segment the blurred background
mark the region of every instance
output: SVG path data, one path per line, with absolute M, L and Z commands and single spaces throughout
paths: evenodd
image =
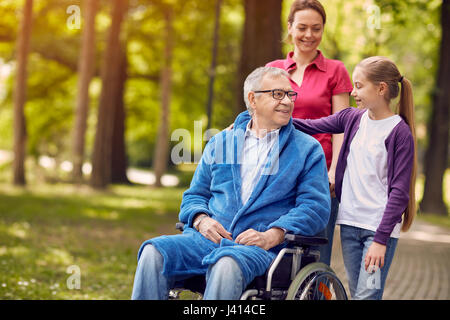
M 128 298 L 130 294 L 137 250 L 142 241 L 157 234 L 172 232 L 172 223 L 176 221 L 182 193 L 188 186 L 206 138 L 205 131 L 213 127 L 221 130 L 231 124 L 238 113 L 245 109 L 241 91 L 244 79 L 253 69 L 275 59 L 284 58 L 292 47 L 284 43 L 290 0 L 1 0 L 0 8 L 0 298 Z M 421 217 L 450 228 L 448 207 L 450 202 L 449 121 L 450 97 L 450 5 L 448 0 L 382 0 L 376 1 L 322 0 L 328 16 L 320 48 L 326 57 L 343 61 L 350 75 L 358 62 L 368 56 L 383 55 L 392 59 L 414 87 L 419 168 L 416 191 Z M 66 281 L 73 270 L 80 270 L 82 289 L 72 290 Z M 183 149 L 182 164 L 174 160 L 174 152 Z M 80 269 L 65 270 L 74 264 Z

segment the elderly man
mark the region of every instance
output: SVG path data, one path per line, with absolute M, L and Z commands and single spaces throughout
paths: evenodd
M 166 299 L 169 290 L 175 281 L 201 274 L 206 274 L 206 288 L 203 299 L 239 299 L 246 286 L 257 276 L 263 274 L 284 245 L 285 232 L 310 236 L 314 235 L 326 226 L 330 210 L 330 199 L 325 158 L 320 144 L 313 138 L 294 129 L 291 117 L 296 94 L 291 88 L 287 73 L 279 68 L 261 67 L 252 72 L 247 78 L 244 85 L 244 96 L 251 119 L 242 114 L 236 119 L 233 129 L 219 133 L 208 142 L 193 177 L 190 188 L 184 193 L 179 218 L 186 226 L 182 234 L 158 237 L 145 241 L 139 250 L 132 299 Z

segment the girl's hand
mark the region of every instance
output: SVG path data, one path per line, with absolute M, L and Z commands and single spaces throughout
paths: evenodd
M 234 123 L 231 124 L 231 125 L 224 129 L 227 131 L 232 130 L 234 126 Z
M 381 268 L 384 266 L 384 259 L 386 251 L 386 246 L 378 243 L 377 242 L 373 242 L 369 248 L 366 254 L 365 259 L 365 270 L 369 272 L 371 272 L 375 270 L 378 270 L 373 266 L 378 266 L 376 267 Z

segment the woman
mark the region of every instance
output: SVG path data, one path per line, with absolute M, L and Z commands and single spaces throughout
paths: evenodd
M 321 41 L 326 20 L 326 13 L 320 2 L 316 0 L 295 0 L 291 6 L 288 18 L 288 41 L 294 45 L 294 50 L 288 53 L 286 59 L 269 62 L 267 66 L 277 67 L 288 71 L 291 76 L 291 87 L 299 94 L 294 106 L 293 118 L 308 119 L 316 119 L 331 115 L 349 106 L 349 94 L 352 90 L 352 84 L 348 73 L 342 61 L 328 59 L 324 57 L 318 47 Z M 334 191 L 336 165 L 343 139 L 343 135 L 318 134 L 314 136 L 321 144 L 326 156 L 332 201 L 330 219 L 327 227 L 321 234 L 329 239 L 328 245 L 319 247 L 321 255 L 320 261 L 329 265 L 330 261 L 334 230 L 339 203 L 336 199 Z

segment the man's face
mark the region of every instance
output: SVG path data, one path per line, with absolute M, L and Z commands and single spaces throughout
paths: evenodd
M 272 92 L 259 93 L 249 92 L 249 100 L 254 111 L 252 117 L 260 129 L 265 129 L 270 130 L 277 129 L 288 124 L 293 112 L 294 102 L 289 98 L 287 94 L 280 100 L 275 99 L 272 94 Z M 262 81 L 260 90 L 267 90 L 280 89 L 286 91 L 292 91 L 292 90 L 289 80 L 284 76 L 280 76 L 274 77 L 270 75 L 265 75 Z

